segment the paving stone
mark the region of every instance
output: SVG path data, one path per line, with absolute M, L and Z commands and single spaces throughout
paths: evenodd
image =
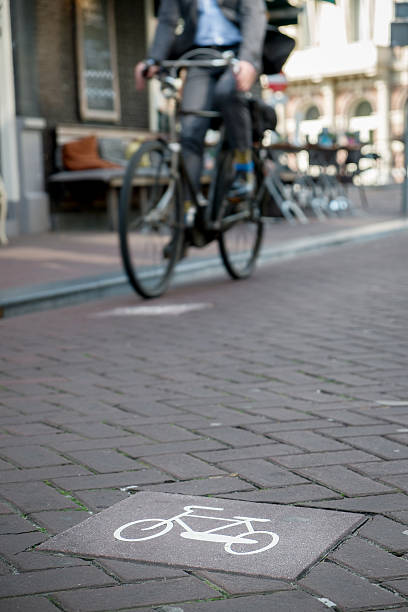
M 129 582 L 153 580 L 184 577 L 187 575 L 183 570 L 152 565 L 123 561 L 118 561 L 105 559 L 99 561 L 99 564 L 111 574 L 120 579 L 121 582 Z
M 300 431 L 302 432 L 293 431 L 291 432 L 282 432 L 270 434 L 272 437 L 281 442 L 287 443 L 312 452 L 335 451 L 341 451 L 350 450 L 350 447 L 347 445 L 310 431 Z
M 403 523 L 408 523 L 408 510 L 403 510 L 405 511 L 389 511 L 388 510 L 387 515 L 394 519 Z
M 371 579 L 384 579 L 392 577 L 400 577 L 408 574 L 408 561 L 402 558 L 396 556 L 381 549 L 377 546 L 369 543 L 357 537 L 353 537 L 348 540 L 332 553 L 331 552 L 330 557 L 341 564 L 346 566 L 361 575 Z
M 17 515 L 2 515 L 0 518 L 0 534 L 6 534 L 21 533 L 28 532 L 37 531 L 36 527 L 28 520 Z
M 311 419 L 312 420 L 290 421 L 286 421 L 282 423 L 273 422 L 249 425 L 250 430 L 258 433 L 269 434 L 273 435 L 274 433 L 281 432 L 301 431 L 308 430 L 324 430 L 331 424 L 325 419 Z M 338 425 L 339 429 L 341 426 L 339 423 Z
M 194 495 L 221 495 L 227 493 L 238 491 L 247 491 L 254 490 L 254 486 L 245 482 L 239 478 L 235 477 L 218 477 L 202 478 L 180 482 L 167 483 L 159 485 L 147 485 L 145 490 L 154 491 L 159 491 L 169 493 L 176 493 Z M 139 489 L 144 490 L 143 485 Z
M 9 559 L 14 555 L 40 543 L 47 539 L 44 533 L 38 531 L 21 534 L 14 534 L 12 538 L 8 535 L 0 535 L 0 548 L 1 554 Z
M 26 597 L 22 597 L 8 598 L 4 600 L 0 600 L 0 610 L 2 609 L 6 612 L 57 612 L 58 609 L 50 600 L 45 597 L 37 596 L 28 596 Z
M 108 449 L 94 450 L 88 450 L 70 452 L 70 456 L 77 462 L 82 464 L 86 467 L 101 473 L 108 473 L 141 469 L 143 466 L 135 460 L 125 456 L 113 449 L 109 448 Z
M 63 571 L 56 569 L 42 570 L 4 577 L 0 577 L 0 592 L 2 597 L 24 595 L 70 589 L 75 588 L 95 586 L 105 586 L 111 584 L 116 584 L 116 581 L 101 570 L 91 566 L 80 566 L 78 567 L 64 567 Z
M 199 436 L 179 426 L 171 424 L 157 424 L 155 425 L 149 425 L 131 426 L 131 429 L 147 438 L 151 438 L 153 440 L 161 442 L 170 443 L 175 441 L 196 440 L 200 439 Z
M 9 557 L 10 561 L 15 568 L 20 571 L 27 572 L 56 568 L 60 568 L 77 566 L 90 565 L 90 562 L 78 558 L 57 554 L 46 554 L 35 549 L 27 552 L 21 552 Z
M 327 466 L 318 468 L 304 468 L 300 470 L 301 474 L 309 478 L 343 493 L 350 496 L 357 495 L 361 495 L 390 492 L 393 488 L 374 481 L 372 479 L 362 476 L 343 466 Z
M 289 468 L 321 466 L 330 465 L 357 464 L 360 462 L 380 461 L 379 458 L 357 450 L 353 450 L 349 451 L 320 452 L 312 453 L 306 453 L 294 455 L 288 455 L 274 459 L 279 463 Z
M 263 459 L 250 459 L 243 461 L 237 461 L 227 462 L 219 464 L 221 468 L 233 473 L 237 473 L 242 478 L 244 478 L 261 487 L 277 487 L 285 485 L 289 485 L 307 483 L 306 479 L 296 475 L 289 471 L 279 467 L 274 464 Z
M 41 481 L 48 480 L 55 477 L 74 476 L 89 475 L 90 471 L 83 467 L 73 464 L 68 464 L 70 465 L 52 466 L 45 468 L 36 468 L 23 470 L 19 469 L 0 473 L 0 482 L 5 484 L 10 483 Z
M 316 507 L 328 508 L 346 511 L 358 512 L 381 513 L 379 514 L 399 510 L 404 510 L 408 509 L 408 496 L 401 494 L 382 494 L 384 495 L 366 496 L 352 499 L 352 498 L 337 500 L 333 501 L 315 502 Z
M 318 485 L 309 484 L 303 485 L 288 486 L 274 489 L 270 488 L 248 492 L 239 492 L 225 496 L 232 499 L 245 500 L 255 502 L 260 502 L 290 504 L 325 499 L 334 499 L 342 497 L 329 489 Z
M 198 576 L 207 580 L 221 588 L 224 591 L 232 595 L 238 595 L 256 593 L 266 593 L 276 591 L 281 591 L 290 590 L 295 587 L 283 581 L 265 578 L 261 578 L 254 576 L 247 576 L 218 572 L 201 571 L 194 573 Z
M 258 446 L 252 446 L 241 448 L 221 450 L 217 450 L 210 452 L 194 452 L 195 456 L 205 461 L 213 463 L 219 463 L 225 461 L 245 460 L 246 459 L 263 458 L 274 457 L 282 455 L 291 455 L 297 450 L 293 447 L 288 445 L 275 443 L 273 444 L 265 444 Z M 303 452 L 299 449 L 300 454 Z
M 394 487 L 404 491 L 404 492 L 408 492 L 408 475 L 388 475 L 386 476 L 382 476 L 381 479 L 382 480 L 387 483 L 394 486 Z
M 406 525 L 381 516 L 375 516 L 374 518 L 368 521 L 359 529 L 359 535 L 375 542 L 383 546 L 393 552 L 401 553 L 408 552 L 408 531 Z
M 108 588 L 90 589 L 82 589 L 78 591 L 70 591 L 55 594 L 55 599 L 69 612 L 81 610 L 81 612 L 94 612 L 126 608 L 131 608 L 145 606 L 157 606 L 161 604 L 173 603 L 217 597 L 218 593 L 203 582 L 193 577 L 185 577 L 187 578 L 168 579 L 161 581 L 151 581 L 129 585 L 124 585 Z
M 153 455 L 163 455 L 175 453 L 194 453 L 217 450 L 226 448 L 224 444 L 213 440 L 200 439 L 191 441 L 167 443 L 155 443 L 133 446 L 123 445 L 119 447 L 121 451 L 132 457 L 137 458 L 147 457 Z
M 333 564 L 325 562 L 313 568 L 307 576 L 300 581 L 301 584 L 320 596 L 326 598 L 337 605 L 338 608 L 346 610 L 353 609 L 364 610 L 384 606 L 402 604 L 402 598 L 376 585 L 372 584 L 367 580 L 356 575 Z
M 0 459 L 0 471 L 7 470 L 13 470 L 15 469 L 15 465 L 2 459 Z
M 104 423 L 96 422 L 87 422 L 82 419 L 81 418 L 77 427 L 71 424 L 65 428 L 84 437 L 93 439 L 94 438 L 106 438 L 127 437 L 131 435 L 129 432 L 125 431 L 119 427 L 115 427 Z M 142 436 L 138 436 L 141 443 L 146 441 Z
M 352 445 L 357 447 L 383 458 L 392 460 L 398 458 L 404 459 L 408 458 L 408 447 L 380 436 L 368 436 L 364 437 L 356 437 L 349 441 Z
M 129 497 L 131 493 L 125 490 L 126 486 L 123 490 L 106 489 L 86 490 L 79 491 L 76 495 L 76 497 L 83 506 L 89 511 L 94 512 L 98 512 L 119 502 Z M 137 486 L 136 490 L 138 490 Z
M 344 513 L 334 513 L 302 508 L 290 508 L 268 504 L 256 504 L 220 499 L 142 492 L 92 517 L 86 521 L 47 541 L 39 550 L 59 552 L 94 558 L 104 557 L 168 565 L 175 567 L 235 572 L 250 575 L 292 579 L 317 559 L 332 545 L 361 522 L 363 516 Z M 158 521 L 160 529 L 151 534 L 139 528 L 140 523 L 149 526 Z M 251 542 L 235 541 L 243 535 L 258 534 Z M 236 525 L 238 517 L 253 517 L 257 518 L 243 519 Z M 294 546 L 297 551 L 296 557 L 292 554 Z M 174 516 L 173 521 L 162 520 Z M 176 520 L 181 514 L 182 522 Z
M 33 513 L 30 515 L 30 519 L 41 526 L 47 529 L 49 533 L 54 534 L 58 533 L 84 520 L 89 517 L 89 513 L 81 510 L 71 511 L 63 510 L 61 511 L 53 511 Z
M 402 580 L 398 580 L 388 581 L 384 583 L 384 585 L 396 590 L 399 593 L 405 596 L 408 596 L 408 579 L 404 579 Z
M 239 427 L 215 427 L 213 428 L 206 428 L 198 430 L 200 434 L 217 440 L 228 445 L 241 447 L 266 444 L 269 440 L 267 438 L 261 435 L 255 434 Z
M 382 461 L 366 463 L 360 463 L 352 467 L 361 472 L 370 476 L 379 477 L 387 475 L 400 474 L 408 474 L 408 460 L 404 459 L 399 460 L 391 461 Z
M 177 478 L 184 479 L 188 479 L 207 476 L 216 476 L 221 475 L 226 476 L 225 472 L 210 465 L 196 458 L 190 456 L 186 454 L 180 453 L 181 454 L 164 455 L 142 458 L 142 460 L 152 465 Z
M 9 484 L 0 486 L 0 494 L 17 506 L 24 512 L 27 513 L 43 510 L 54 510 L 68 508 L 77 508 L 78 506 L 72 500 L 58 492 L 50 486 L 40 482 L 35 483 L 25 483 L 24 488 L 17 484 Z
M 375 425 L 347 427 L 343 427 L 324 430 L 324 432 L 337 438 L 359 437 L 363 436 L 382 435 L 387 435 L 389 436 L 397 432 L 398 426 L 386 424 L 379 424 Z
M 24 467 L 39 467 L 65 464 L 70 463 L 68 459 L 50 450 L 40 446 L 30 445 L 26 445 L 24 446 L 15 447 L 4 449 L 6 448 L 1 448 L 1 454 L 18 465 Z
M 56 433 L 56 429 L 48 425 L 41 423 L 29 423 L 31 424 L 11 425 L 6 426 L 6 430 L 10 433 L 15 435 L 22 436 L 31 437 L 35 435 L 51 435 Z
M 327 612 L 328 608 L 314 597 L 303 592 L 295 591 L 291 592 L 280 592 L 271 594 L 245 597 L 240 597 L 224 600 L 184 604 L 182 608 L 183 612 L 247 612 L 255 610 L 259 612 Z
M 139 469 L 141 470 L 129 471 L 120 473 L 91 475 L 91 476 L 70 477 L 64 478 L 52 478 L 53 483 L 64 490 L 79 491 L 89 489 L 110 488 L 128 487 L 126 486 L 163 482 L 171 479 L 169 475 L 154 469 Z
M 4 576 L 9 575 L 13 572 L 13 568 L 10 566 L 4 561 L 0 560 L 0 576 Z

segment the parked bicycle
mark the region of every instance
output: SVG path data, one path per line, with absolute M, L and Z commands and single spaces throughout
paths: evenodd
M 201 510 L 222 512 L 223 508 L 190 505 L 184 507 L 184 512 L 167 519 L 147 518 L 129 522 L 116 529 L 114 533 L 115 539 L 126 542 L 140 542 L 160 537 L 168 533 L 177 524 L 184 530 L 180 534 L 181 538 L 224 544 L 224 549 L 228 554 L 241 555 L 258 554 L 276 546 L 280 538 L 275 532 L 254 529 L 252 522 L 265 523 L 271 519 L 254 518 L 237 516 L 227 518 L 205 514 L 194 514 L 195 510 Z M 220 522 L 225 523 L 220 526 L 205 530 L 192 528 L 189 522 L 197 523 L 197 519 L 201 519 L 198 524 L 198 528 L 203 524 L 203 520 Z M 224 532 L 237 527 L 245 527 L 245 531 L 231 535 Z M 190 519 L 186 522 L 186 517 Z
M 237 204 L 228 200 L 228 193 L 234 177 L 231 152 L 227 148 L 222 125 L 215 153 L 214 167 L 210 175 L 204 202 L 202 193 L 194 189 L 183 160 L 177 127 L 178 112 L 169 114 L 169 136 L 144 143 L 129 160 L 120 194 L 119 219 L 120 249 L 125 270 L 132 287 L 144 298 L 158 297 L 167 289 L 185 244 L 201 248 L 217 240 L 222 261 L 232 279 L 247 278 L 252 272 L 260 249 L 263 232 L 261 204 L 264 193 L 262 173 L 258 173 L 258 183 L 253 197 Z M 167 99 L 176 101 L 178 93 L 179 71 L 195 66 L 213 68 L 228 67 L 237 61 L 232 54 L 206 49 L 207 56 L 203 58 L 203 48 L 188 53 L 178 60 L 161 62 L 160 76 L 163 94 Z M 192 209 L 185 214 L 183 200 L 186 185 L 192 195 Z M 210 109 L 193 113 L 219 120 L 219 114 Z M 260 162 L 254 149 L 255 166 L 260 168 Z

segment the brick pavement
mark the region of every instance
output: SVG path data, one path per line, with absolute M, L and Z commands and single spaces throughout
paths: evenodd
M 159 304 L 207 302 L 211 307 L 179 316 L 133 316 L 97 318 L 94 314 L 117 307 L 141 304 L 134 295 L 0 321 L 0 611 L 99 612 L 126 610 L 166 612 L 293 612 L 397 610 L 408 609 L 408 452 L 407 317 L 408 286 L 406 268 L 408 245 L 405 233 L 364 244 L 350 245 L 262 268 L 250 280 L 238 283 L 219 279 L 172 290 Z M 112 560 L 90 560 L 35 551 L 39 543 L 140 490 L 158 491 L 361 512 L 368 520 L 293 583 L 207 571 L 191 571 Z

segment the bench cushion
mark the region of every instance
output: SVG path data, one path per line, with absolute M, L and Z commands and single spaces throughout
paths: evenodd
M 64 144 L 63 146 L 62 153 L 64 167 L 68 170 L 74 171 L 101 168 L 109 168 L 116 167 L 119 165 L 101 158 L 98 149 L 98 144 L 96 136 L 92 135 L 81 139 Z

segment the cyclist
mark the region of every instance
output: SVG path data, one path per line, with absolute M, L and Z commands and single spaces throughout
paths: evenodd
M 165 59 L 173 59 L 194 48 L 209 48 L 221 51 L 233 50 L 239 60 L 236 67 L 227 69 L 191 68 L 183 88 L 182 112 L 215 109 L 222 115 L 230 148 L 234 150 L 234 162 L 236 175 L 230 194 L 231 199 L 238 201 L 251 195 L 254 187 L 254 169 L 251 155 L 252 137 L 251 115 L 245 94 L 253 87 L 260 69 L 264 37 L 266 28 L 265 0 L 162 0 L 159 11 L 157 29 L 146 60 L 138 63 L 135 68 L 136 87 L 140 90 L 145 87 L 145 79 L 153 77 L 157 71 L 157 63 Z M 199 191 L 205 135 L 210 123 L 210 119 L 185 113 L 181 117 L 181 141 L 184 160 L 195 189 Z M 184 204 L 188 208 L 189 202 Z

